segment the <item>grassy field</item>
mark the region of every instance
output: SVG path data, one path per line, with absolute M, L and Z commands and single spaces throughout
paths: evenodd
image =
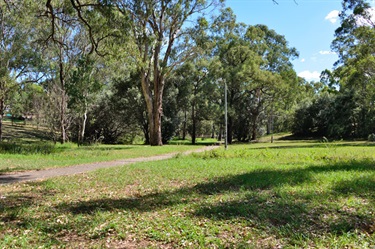
M 96 171 L 88 174 L 57 178 L 40 182 L 0 186 L 0 248 L 372 248 L 375 244 L 375 149 L 374 144 L 341 142 L 333 143 L 278 141 L 273 144 L 257 144 L 230 146 L 228 151 L 219 150 L 188 156 L 181 156 L 165 161 L 142 163 L 121 167 Z
M 184 141 L 177 145 L 168 145 L 160 147 L 154 147 L 142 145 L 100 145 L 82 146 L 78 147 L 77 144 L 69 143 L 62 145 L 58 143 L 56 145 L 50 142 L 46 130 L 37 130 L 33 127 L 21 125 L 16 125 L 12 126 L 9 122 L 5 122 L 4 126 L 5 134 L 5 142 L 0 143 L 0 174 L 4 173 L 52 168 L 96 162 L 109 161 L 119 159 L 142 157 L 164 154 L 175 152 L 182 152 L 199 148 L 207 145 L 208 141 L 199 141 L 198 146 L 193 146 L 189 145 Z
M 56 146 L 52 145 L 52 152 L 47 154 L 42 153 L 20 154 L 10 153 L 0 154 L 0 174 L 5 173 L 21 171 L 46 169 L 47 168 L 53 168 L 96 162 L 109 161 L 119 159 L 153 156 L 154 155 L 165 154 L 175 152 L 182 152 L 199 148 L 196 146 L 185 145 L 173 146 L 167 145 L 160 147 L 155 147 L 139 145 L 111 145 L 89 146 L 83 146 L 79 147 L 75 144 L 66 144 L 62 145 L 58 144 Z M 17 149 L 21 148 L 17 144 Z M 34 144 L 31 148 L 35 148 Z

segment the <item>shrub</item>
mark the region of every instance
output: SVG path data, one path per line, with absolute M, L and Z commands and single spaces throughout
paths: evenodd
M 375 142 L 375 134 L 373 133 L 368 136 L 368 141 L 373 142 Z

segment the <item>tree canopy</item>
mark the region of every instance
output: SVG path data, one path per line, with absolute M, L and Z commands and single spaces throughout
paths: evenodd
M 340 16 L 341 26 L 336 30 L 332 48 L 340 57 L 334 69 L 322 72 L 321 82 L 307 82 L 296 75 L 291 62 L 298 57 L 297 49 L 289 46 L 287 38 L 263 24 L 249 25 L 237 21 L 234 12 L 218 0 L 146 0 L 142 1 L 124 0 L 68 0 L 64 1 L 48 0 L 44 2 L 5 0 L 0 3 L 1 36 L 0 81 L 0 140 L 2 121 L 6 115 L 30 117 L 40 125 L 48 127 L 54 140 L 64 142 L 71 140 L 81 143 L 101 141 L 111 143 L 132 141 L 141 136 L 143 141 L 152 145 L 162 145 L 174 137 L 191 137 L 194 144 L 198 136 L 223 137 L 224 84 L 228 84 L 228 142 L 257 140 L 260 135 L 277 131 L 293 130 L 295 134 L 343 137 L 365 137 L 374 131 L 374 79 L 375 69 L 374 50 L 375 26 L 369 10 L 370 4 L 364 0 L 358 1 L 344 0 Z M 345 110 L 339 108 L 341 104 L 346 106 Z

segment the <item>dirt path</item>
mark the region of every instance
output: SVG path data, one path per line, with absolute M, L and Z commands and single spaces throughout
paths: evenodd
M 166 154 L 147 157 L 131 158 L 105 162 L 92 163 L 77 165 L 61 168 L 57 168 L 35 171 L 24 172 L 12 174 L 6 174 L 0 175 L 0 185 L 4 184 L 8 184 L 20 182 L 30 181 L 41 180 L 54 177 L 68 175 L 72 175 L 86 172 L 91 171 L 102 168 L 108 168 L 118 166 L 126 165 L 139 162 L 156 161 L 169 159 L 180 153 L 176 153 L 172 153 Z M 200 149 L 187 151 L 180 154 L 187 155 L 196 152 L 196 153 L 210 150 L 218 148 L 220 146 L 208 146 Z

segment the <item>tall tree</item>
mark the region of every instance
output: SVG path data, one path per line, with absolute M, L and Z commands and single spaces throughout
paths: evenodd
M 31 74 L 30 67 L 36 62 L 38 53 L 32 49 L 31 44 L 32 38 L 35 30 L 32 25 L 33 21 L 33 15 L 30 14 L 29 7 L 33 5 L 33 1 L 1 1 L 0 4 L 0 66 L 0 142 L 2 138 L 2 121 L 7 99 L 11 93 L 19 88 L 19 83 L 29 81 L 37 81 L 38 74 Z
M 71 4 L 78 13 L 78 18 L 87 26 L 93 46 L 93 50 L 98 47 L 98 42 L 103 39 L 95 37 L 93 30 L 93 25 L 90 21 L 90 16 L 85 15 L 84 10 L 97 8 L 103 10 L 104 7 L 108 13 L 116 17 L 120 16 L 114 12 L 118 11 L 131 32 L 124 35 L 131 38 L 136 48 L 129 51 L 138 68 L 140 81 L 147 108 L 150 137 L 150 141 L 151 145 L 162 145 L 161 124 L 161 118 L 163 114 L 163 94 L 166 80 L 176 66 L 182 62 L 192 54 L 193 50 L 188 41 L 188 36 L 185 31 L 188 29 L 186 23 L 190 20 L 194 19 L 198 14 L 224 0 L 212 0 L 208 1 L 202 0 L 147 0 L 141 1 L 125 0 L 89 1 L 82 3 L 76 0 L 70 0 Z M 52 27 L 55 25 L 56 17 L 56 12 L 54 11 L 53 0 L 46 0 L 46 6 L 50 15 Z M 118 30 L 119 26 L 114 29 Z
M 135 56 L 138 68 L 142 90 L 145 99 L 147 110 L 151 145 L 162 145 L 161 122 L 161 118 L 163 114 L 163 95 L 166 79 L 177 65 L 181 63 L 192 54 L 193 50 L 189 43 L 185 31 L 186 29 L 185 24 L 197 14 L 210 7 L 216 1 L 188 0 L 182 0 L 176 1 L 164 0 L 124 1 L 115 1 L 116 5 L 123 15 L 132 18 L 131 27 L 132 33 L 137 49 Z
M 285 103 L 288 98 L 286 98 L 287 93 L 296 86 L 296 74 L 294 72 L 291 60 L 297 58 L 299 54 L 295 48 L 289 47 L 288 43 L 284 36 L 278 34 L 273 30 L 264 25 L 256 25 L 254 26 L 250 26 L 247 30 L 246 37 L 251 45 L 253 51 L 260 56 L 263 60 L 260 66 L 261 72 L 255 82 L 259 82 L 253 86 L 253 93 L 251 96 L 255 97 L 253 103 L 253 108 L 251 108 L 252 120 L 252 140 L 256 140 L 258 117 L 264 109 L 265 105 L 268 105 L 268 113 L 269 119 L 272 123 L 276 105 L 278 100 Z
M 83 118 L 81 134 L 80 137 L 84 136 L 84 129 L 86 120 L 85 115 L 87 112 L 86 104 L 88 99 L 89 92 L 97 89 L 97 82 L 93 80 L 94 68 L 94 62 L 88 55 L 92 53 L 96 47 L 92 42 L 91 34 L 91 30 L 86 31 L 85 22 L 80 18 L 76 18 L 75 5 L 71 5 L 75 1 L 58 1 L 52 0 L 47 2 L 45 12 L 41 16 L 47 18 L 43 19 L 45 26 L 40 38 L 45 43 L 45 58 L 49 63 L 49 70 L 48 75 L 50 78 L 49 82 L 54 85 L 50 86 L 50 90 L 58 91 L 53 95 L 59 105 L 59 120 L 60 140 L 62 144 L 68 140 L 68 131 L 71 124 L 71 118 L 69 114 L 69 102 L 71 107 L 76 107 L 76 111 L 82 113 Z M 97 20 L 97 15 L 92 15 L 93 20 Z M 86 15 L 90 14 L 85 12 Z
M 259 70 L 259 66 L 262 60 L 251 48 L 249 43 L 245 39 L 244 35 L 246 34 L 246 25 L 241 23 L 236 23 L 236 18 L 233 11 L 229 8 L 223 10 L 219 16 L 214 21 L 212 25 L 212 32 L 217 45 L 214 50 L 214 54 L 218 61 L 215 74 L 219 76 L 220 81 L 224 81 L 228 86 L 228 142 L 231 143 L 233 139 L 233 132 L 235 121 L 238 116 L 235 110 L 237 105 L 239 104 L 245 90 L 247 89 Z
M 71 110 L 72 108 L 76 114 L 78 126 L 78 144 L 82 144 L 84 140 L 85 134 L 86 125 L 88 117 L 88 111 L 90 106 L 96 99 L 96 94 L 102 89 L 102 85 L 99 81 L 98 72 L 99 74 L 98 65 L 94 59 L 92 53 L 91 55 L 81 54 L 77 62 L 75 67 L 71 71 L 71 80 L 67 82 L 67 93 L 69 97 L 68 106 Z
M 332 44 L 332 49 L 338 53 L 339 59 L 336 63 L 333 79 L 339 79 L 339 84 L 340 94 L 353 97 L 358 106 L 359 110 L 351 113 L 354 115 L 350 119 L 354 120 L 353 127 L 357 127 L 353 132 L 354 136 L 364 137 L 375 131 L 375 125 L 373 118 L 375 111 L 373 104 L 375 97 L 375 61 L 374 57 L 375 51 L 375 17 L 368 1 L 362 0 L 358 1 L 348 0 L 344 0 L 342 5 L 344 10 L 340 13 L 341 25 L 335 32 L 335 38 Z

